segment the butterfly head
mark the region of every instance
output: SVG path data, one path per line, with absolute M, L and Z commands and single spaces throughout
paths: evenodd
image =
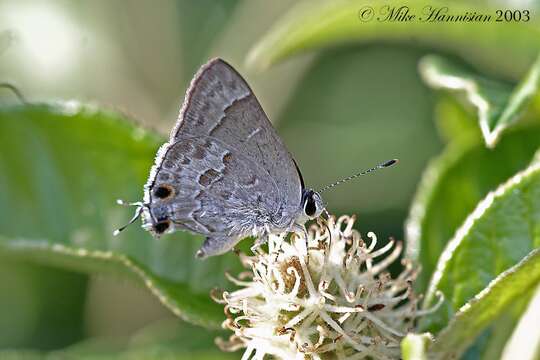
M 319 193 L 311 189 L 304 189 L 302 196 L 302 215 L 307 219 L 311 220 L 316 218 L 320 216 L 323 211 L 325 207 L 322 199 Z

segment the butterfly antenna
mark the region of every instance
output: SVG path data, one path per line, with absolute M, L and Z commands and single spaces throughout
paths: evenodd
M 398 159 L 392 159 L 377 165 L 377 166 L 374 167 L 360 172 L 337 181 L 331 184 L 326 186 L 317 192 L 321 193 L 330 189 L 336 186 L 359 177 L 380 169 L 389 167 L 397 163 L 398 163 Z
M 141 215 L 144 208 L 145 204 L 141 202 L 137 202 L 129 203 L 124 201 L 120 199 L 116 201 L 118 205 L 127 206 L 135 206 L 137 207 L 134 215 L 130 221 L 128 223 L 121 227 L 117 229 L 113 232 L 113 236 L 116 236 L 122 231 L 137 220 Z

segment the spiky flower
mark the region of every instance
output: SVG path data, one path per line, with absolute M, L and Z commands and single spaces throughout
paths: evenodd
M 214 296 L 215 300 L 225 305 L 226 320 L 222 325 L 235 333 L 226 341 L 217 338 L 217 343 L 223 350 L 230 351 L 246 348 L 242 359 L 262 359 L 266 354 L 283 359 L 359 359 L 363 358 L 384 359 L 396 359 L 400 357 L 400 341 L 413 326 L 416 318 L 424 313 L 418 310 L 418 298 L 413 294 L 412 283 L 418 273 L 409 261 L 403 261 L 403 270 L 400 275 L 392 279 L 386 268 L 398 258 L 403 244 L 392 241 L 377 250 L 377 237 L 370 231 L 367 244 L 353 227 L 355 217 L 342 216 L 337 221 L 331 216 L 324 225 L 318 223 L 309 229 L 307 237 L 296 234 L 287 239 L 285 234 L 269 236 L 268 251 L 260 251 L 254 256 L 240 255 L 242 262 L 250 271 L 240 274 L 239 279 L 229 276 L 230 280 L 241 288 L 231 293 L 225 292 Z

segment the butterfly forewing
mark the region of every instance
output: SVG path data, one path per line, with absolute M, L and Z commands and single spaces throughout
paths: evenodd
M 190 135 L 200 135 L 213 137 L 221 140 L 241 153 L 260 163 L 270 177 L 274 178 L 283 196 L 288 199 L 299 202 L 301 195 L 301 189 L 294 161 L 277 133 L 271 124 L 255 96 L 245 80 L 228 64 L 220 59 L 214 59 L 202 67 L 192 82 L 184 103 L 177 123 L 171 135 L 171 140 L 177 140 Z

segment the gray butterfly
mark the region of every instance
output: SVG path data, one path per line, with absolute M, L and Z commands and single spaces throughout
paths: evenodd
M 325 207 L 318 192 L 305 188 L 301 174 L 294 160 L 268 119 L 248 84 L 231 66 L 221 59 L 213 59 L 203 66 L 194 77 L 188 90 L 177 121 L 168 141 L 159 150 L 144 189 L 144 201 L 131 204 L 138 206 L 136 214 L 126 226 L 117 230 L 116 234 L 133 222 L 142 214 L 143 227 L 155 236 L 181 229 L 207 237 L 197 255 L 201 258 L 225 253 L 246 236 L 256 236 L 256 247 L 264 243 L 268 234 L 288 231 L 305 232 L 304 222 L 319 216 Z M 375 169 L 374 168 L 329 185 L 326 189 Z M 388 167 L 396 161 L 392 160 L 377 167 Z
M 178 230 L 186 230 L 207 237 L 197 254 L 200 258 L 225 253 L 246 236 L 256 236 L 260 245 L 268 234 L 286 231 L 305 231 L 303 225 L 307 220 L 317 218 L 323 210 L 323 203 L 318 193 L 305 188 L 298 167 L 270 122 L 248 84 L 231 66 L 221 59 L 213 59 L 203 66 L 194 77 L 188 90 L 175 127 L 171 133 L 169 141 L 160 148 L 144 190 L 144 198 L 134 219 L 142 212 L 143 228 L 158 236 Z

